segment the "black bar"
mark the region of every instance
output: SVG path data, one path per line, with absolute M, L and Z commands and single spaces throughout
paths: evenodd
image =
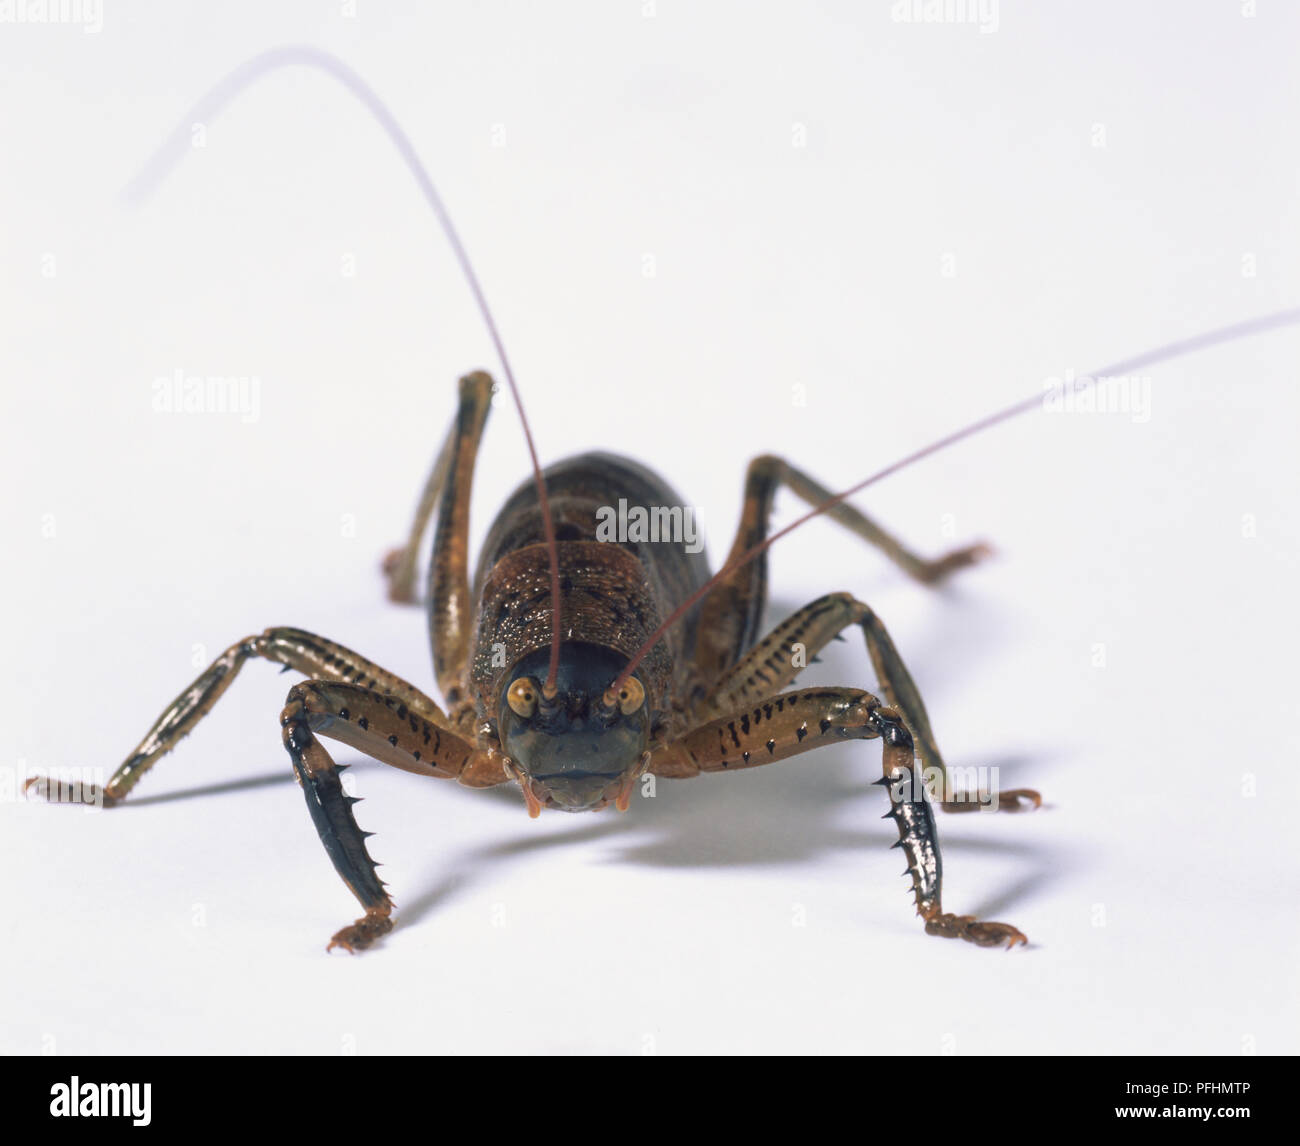
M 23 1143 L 22 1132 L 66 1129 L 94 1135 L 111 1124 L 136 1134 L 264 1130 L 266 1110 L 299 1141 L 319 1134 L 334 1138 L 434 1116 L 427 1106 L 436 1091 L 435 1107 L 460 1106 L 469 1119 L 489 1115 L 494 1139 L 516 1118 L 529 1134 L 539 1118 L 611 1117 L 616 1126 L 635 1110 L 635 1123 L 682 1120 L 682 1083 L 691 1090 L 690 1106 L 704 1101 L 733 1133 L 757 1118 L 761 1130 L 773 1103 L 788 1118 L 806 1108 L 811 1132 L 828 1117 L 868 1123 L 875 1139 L 897 1118 L 899 1129 L 918 1129 L 918 1111 L 940 1131 L 985 1129 L 994 1137 L 1135 1126 L 1146 1136 L 1153 1125 L 1262 1136 L 1265 1124 L 1294 1124 L 1300 1090 L 1292 1079 L 1294 1059 L 1245 1057 L 1167 1058 L 958 1058 L 891 1060 L 885 1055 L 864 1060 L 808 1060 L 815 1086 L 800 1078 L 805 1064 L 765 1063 L 760 1058 L 713 1060 L 684 1077 L 680 1067 L 654 1061 L 587 1063 L 518 1059 L 495 1065 L 474 1059 L 377 1058 L 340 1056 L 288 1059 L 144 1057 L 10 1058 L 5 1138 Z M 873 1084 L 863 1088 L 863 1062 Z M 587 1075 L 575 1091 L 578 1068 Z M 74 1079 L 77 1113 L 71 1113 Z

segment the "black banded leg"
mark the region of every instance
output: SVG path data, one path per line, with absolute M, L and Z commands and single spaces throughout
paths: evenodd
M 283 738 L 318 833 L 336 870 L 364 908 L 365 915 L 334 935 L 327 949 L 339 946 L 353 952 L 365 948 L 391 929 L 392 902 L 365 845 L 369 833 L 361 832 L 351 810 L 357 800 L 344 793 L 339 774 L 347 767 L 336 765 L 318 737 L 337 739 L 385 763 L 420 775 L 456 779 L 485 763 L 485 755 L 453 733 L 436 726 L 408 708 L 398 697 L 354 685 L 328 681 L 306 681 L 291 688 L 280 718 Z M 496 763 L 500 783 L 508 779 Z
M 766 554 L 761 555 L 720 582 L 703 601 L 699 630 L 701 635 L 696 663 L 701 679 L 710 683 L 737 661 L 758 636 L 766 590 Z M 777 488 L 782 484 L 811 506 L 830 500 L 834 493 L 780 457 L 765 454 L 754 459 L 746 472 L 742 516 L 727 560 L 735 559 L 767 538 L 771 510 Z M 934 585 L 953 572 L 986 557 L 990 549 L 981 544 L 960 548 L 932 561 L 921 557 L 853 506 L 843 502 L 826 511 L 826 516 L 877 548 L 915 580 Z
M 870 607 L 845 592 L 822 596 L 788 618 L 755 645 L 739 662 L 718 679 L 699 710 L 706 717 L 754 704 L 788 686 L 832 639 L 841 639 L 841 631 L 854 624 L 860 626 L 876 675 L 889 704 L 898 709 L 915 737 L 923 768 L 936 768 L 942 794 L 952 793 L 952 778 L 940 752 L 921 695 L 883 623 Z M 1027 788 L 998 793 L 998 810 L 1017 811 L 1042 804 L 1039 794 Z M 975 810 L 983 805 L 962 792 L 964 798 L 942 803 L 945 812 Z

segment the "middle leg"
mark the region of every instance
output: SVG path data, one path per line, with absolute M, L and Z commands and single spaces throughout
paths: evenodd
M 340 774 L 346 766 L 337 766 L 318 737 L 334 738 L 388 765 L 425 776 L 455 779 L 481 787 L 508 780 L 501 757 L 489 749 L 481 749 L 412 710 L 399 697 L 350 684 L 328 681 L 306 681 L 291 688 L 280 719 L 283 740 L 319 836 L 337 872 L 364 908 L 365 915 L 335 934 L 328 946 L 354 951 L 365 948 L 391 929 L 392 901 L 364 841 L 371 834 L 361 831 L 351 810 L 357 799 L 344 793 Z
M 395 697 L 407 708 L 440 727 L 449 727 L 447 716 L 433 700 L 401 678 L 338 643 L 303 630 L 276 626 L 232 644 L 169 704 L 131 754 L 119 766 L 99 796 L 107 808 L 121 802 L 161 757 L 174 749 L 212 709 L 250 659 L 262 658 L 283 665 L 286 671 L 293 670 L 321 680 L 349 683 Z M 63 800 L 60 788 L 33 776 L 26 784 L 51 799 Z
M 852 624 L 861 628 L 877 678 L 889 704 L 900 711 L 914 737 L 923 768 L 937 769 L 945 793 L 952 793 L 951 777 L 936 742 L 921 695 L 881 620 L 869 606 L 846 593 L 825 595 L 796 612 L 775 628 L 717 680 L 697 711 L 706 719 L 754 705 L 791 684 L 820 650 Z M 998 793 L 998 810 L 1017 811 L 1042 805 L 1040 794 L 1027 788 Z M 981 806 L 977 800 L 955 798 L 941 804 L 945 812 L 969 811 Z

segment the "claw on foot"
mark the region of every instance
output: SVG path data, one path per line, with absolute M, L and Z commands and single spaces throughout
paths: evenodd
M 336 947 L 340 947 L 353 954 L 369 947 L 380 937 L 392 930 L 393 924 L 387 911 L 368 911 L 366 915 L 336 933 L 327 946 L 327 952 Z
M 947 938 L 960 938 L 982 947 L 1004 946 L 1009 949 L 1018 945 L 1028 945 L 1027 937 L 1015 927 L 1004 923 L 980 921 L 970 915 L 934 914 L 926 919 L 926 933 Z
M 921 573 L 920 579 L 927 584 L 937 584 L 957 570 L 976 564 L 993 556 L 995 551 L 989 544 L 981 542 L 954 551 L 927 563 Z
M 388 597 L 391 602 L 402 604 L 418 604 L 414 589 L 414 568 L 404 566 L 405 549 L 400 547 L 388 551 L 383 558 L 381 568 L 388 585 Z
M 1035 810 L 1042 806 L 1042 797 L 1036 790 L 1026 789 L 1016 789 L 998 793 L 996 811 L 1014 813 Z M 988 793 L 982 792 L 956 801 L 943 801 L 940 806 L 946 814 L 953 814 L 988 809 Z
M 1036 810 L 1042 806 L 1042 796 L 1038 791 L 1030 789 L 1014 789 L 999 794 L 999 810 L 1013 813 L 1018 812 Z

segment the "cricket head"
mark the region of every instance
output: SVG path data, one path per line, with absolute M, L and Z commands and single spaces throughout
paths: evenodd
M 502 695 L 498 716 L 500 742 L 534 817 L 546 806 L 572 812 L 600 809 L 613 802 L 620 811 L 626 811 L 633 784 L 647 763 L 650 719 L 644 686 L 636 676 L 629 676 L 615 693 L 609 686 L 627 662 L 625 655 L 603 646 L 581 642 L 564 642 L 561 647 L 555 686 L 548 696 L 544 684 L 550 661 L 550 649 L 541 649 L 519 661 Z

